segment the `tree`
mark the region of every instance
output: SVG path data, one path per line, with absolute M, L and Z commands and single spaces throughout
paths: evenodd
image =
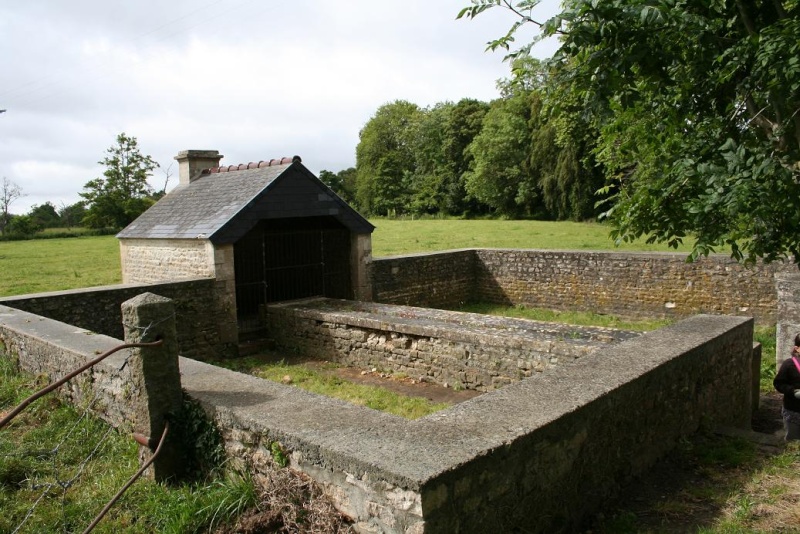
M 721 245 L 730 245 L 733 257 L 741 261 L 776 260 L 790 254 L 800 263 L 800 118 L 800 4 L 795 0 L 725 0 L 713 3 L 702 0 L 571 0 L 559 15 L 543 23 L 530 16 L 537 1 L 475 0 L 458 15 L 472 17 L 497 6 L 515 11 L 520 17 L 507 34 L 488 44 L 490 48 L 511 48 L 516 30 L 524 24 L 540 25 L 543 35 L 561 34 L 561 45 L 553 60 L 557 82 L 582 108 L 582 115 L 600 132 L 595 155 L 605 167 L 608 182 L 604 191 L 615 195 L 605 214 L 615 226 L 612 235 L 621 241 L 641 238 L 676 245 L 689 236 L 694 240 L 692 259 Z M 531 42 L 509 54 L 516 57 L 529 53 Z
M 4 235 L 11 218 L 9 210 L 12 203 L 24 195 L 21 188 L 16 184 L 4 177 L 0 183 L 0 235 Z
M 30 215 L 16 215 L 11 218 L 7 227 L 8 235 L 19 237 L 28 238 L 42 230 L 43 226 Z
M 327 185 L 340 197 L 346 202 L 355 205 L 356 177 L 356 170 L 353 166 L 335 173 L 325 170 L 321 170 L 319 176 L 320 180 Z
M 538 204 L 537 193 L 537 184 L 529 172 L 528 161 L 529 140 L 531 133 L 528 126 L 530 115 L 529 93 L 522 92 L 518 94 L 494 101 L 483 120 L 481 131 L 469 146 L 468 151 L 473 161 L 471 169 L 465 174 L 466 190 L 472 197 L 494 209 L 497 214 L 510 217 L 533 214 Z
M 80 201 L 70 205 L 66 205 L 63 203 L 58 213 L 60 220 L 60 225 L 69 229 L 74 226 L 79 226 L 81 222 L 86 216 L 86 209 L 84 201 Z
M 84 187 L 84 192 L 80 194 L 87 202 L 87 212 L 84 221 L 88 227 L 99 228 L 106 227 L 121 228 L 126 226 L 154 203 L 152 187 L 146 181 L 151 172 L 160 166 L 148 155 L 142 155 L 135 137 L 122 133 L 117 136 L 115 145 L 107 149 L 105 158 L 98 163 L 106 167 L 102 178 L 91 179 Z
M 414 214 L 432 214 L 440 211 L 444 200 L 444 185 L 449 173 L 444 147 L 445 145 L 446 125 L 449 121 L 454 105 L 450 102 L 443 102 L 422 110 L 415 116 L 415 120 L 411 127 L 410 139 L 413 162 L 413 168 L 410 178 L 410 185 L 411 191 L 408 209 Z
M 410 178 L 414 169 L 414 156 L 412 147 L 413 125 L 420 110 L 417 105 L 401 100 L 382 105 L 359 133 L 360 139 L 356 149 L 356 197 L 358 205 L 368 215 L 386 215 L 404 212 L 409 204 L 410 190 Z
M 442 200 L 440 206 L 441 211 L 453 215 L 485 212 L 486 206 L 467 196 L 465 176 L 473 161 L 472 153 L 468 150 L 469 146 L 482 129 L 484 119 L 490 107 L 488 103 L 473 99 L 463 99 L 455 104 L 448 116 L 444 126 L 445 130 L 442 147 L 446 169 L 442 182 Z
M 60 218 L 54 205 L 49 201 L 39 205 L 34 205 L 28 214 L 35 224 L 41 228 L 50 228 L 59 226 L 60 222 Z

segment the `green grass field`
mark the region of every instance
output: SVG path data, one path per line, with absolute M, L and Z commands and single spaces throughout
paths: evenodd
M 623 243 L 617 248 L 609 236 L 610 226 L 597 223 L 587 223 L 520 220 L 480 220 L 430 219 L 410 220 L 372 219 L 372 223 L 377 227 L 373 235 L 373 255 L 377 257 L 410 253 L 465 248 L 511 248 L 608 250 L 612 249 L 644 251 L 675 251 L 664 245 L 649 245 L 642 241 L 634 243 Z M 678 251 L 688 254 L 692 248 L 685 243 Z
M 112 236 L 89 237 L 0 242 L 0 296 L 32 293 L 120 283 L 121 279 L 119 249 L 118 241 Z
M 520 248 L 607 250 L 616 248 L 608 235 L 609 228 L 602 224 L 565 222 L 485 220 L 399 220 L 378 219 L 371 221 L 377 226 L 372 239 L 374 256 L 378 257 L 420 252 L 465 248 Z M 88 237 L 0 242 L 0 296 L 23 294 L 119 283 L 121 279 L 118 241 L 113 235 Z M 642 241 L 634 244 L 623 244 L 619 250 L 670 251 L 665 245 L 648 245 Z M 690 247 L 685 246 L 678 251 L 688 254 Z

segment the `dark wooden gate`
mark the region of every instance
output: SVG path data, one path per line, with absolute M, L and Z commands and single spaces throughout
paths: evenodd
M 352 298 L 350 278 L 350 232 L 333 219 L 322 217 L 303 219 L 288 219 L 273 221 L 264 221 L 234 245 L 237 310 L 240 331 L 257 330 L 263 325 L 262 316 L 265 303 L 315 296 L 339 298 Z

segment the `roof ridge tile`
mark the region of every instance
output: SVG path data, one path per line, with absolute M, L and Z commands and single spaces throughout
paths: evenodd
M 257 162 L 242 163 L 237 165 L 220 166 L 205 169 L 200 173 L 203 175 L 231 172 L 241 170 L 260 168 L 267 167 L 290 164 L 296 161 L 298 162 L 302 161 L 298 155 L 293 157 L 285 157 L 267 160 L 261 160 Z

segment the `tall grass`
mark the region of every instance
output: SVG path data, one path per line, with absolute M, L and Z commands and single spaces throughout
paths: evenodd
M 105 423 L 49 395 L 33 404 L 0 432 L 0 532 L 11 532 L 24 522 L 22 533 L 82 531 L 138 468 L 138 444 L 130 437 L 109 429 Z M 162 485 L 146 479 L 139 479 L 106 516 L 94 532 L 102 533 L 200 532 L 225 521 L 231 521 L 243 510 L 254 505 L 255 488 L 250 477 L 229 474 L 193 484 Z M 0 414 L 15 406 L 39 387 L 36 378 L 16 372 L 10 358 L 0 351 Z M 84 466 L 84 461 L 96 446 L 98 450 Z

